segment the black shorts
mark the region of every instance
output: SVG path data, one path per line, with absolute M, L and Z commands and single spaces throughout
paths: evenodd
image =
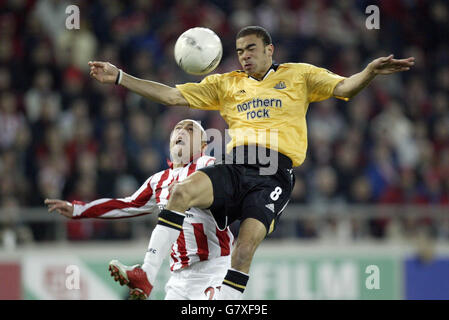
M 295 181 L 292 169 L 292 163 L 289 158 L 279 153 L 271 152 L 278 157 L 278 162 L 277 171 L 271 175 L 261 175 L 260 170 L 264 165 L 252 162 L 248 163 L 247 150 L 245 150 L 245 163 L 241 164 L 227 164 L 229 161 L 223 164 L 218 164 L 200 169 L 199 170 L 207 174 L 212 182 L 214 199 L 213 203 L 209 209 L 214 217 L 219 229 L 224 229 L 236 220 L 243 220 L 247 218 L 254 218 L 263 223 L 267 230 L 267 234 L 271 233 L 275 228 L 280 215 L 288 203 Z

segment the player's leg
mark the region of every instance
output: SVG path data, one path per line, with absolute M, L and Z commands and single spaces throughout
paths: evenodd
M 184 213 L 188 208 L 193 207 L 206 208 L 213 202 L 213 196 L 212 185 L 208 176 L 204 172 L 197 171 L 183 181 L 176 184 L 171 192 L 170 198 L 166 207 L 159 215 L 157 224 L 151 235 L 147 251 L 142 268 L 147 274 L 150 283 L 154 283 L 158 272 L 163 261 L 169 253 L 170 249 L 179 236 L 182 229 L 184 218 Z
M 195 207 L 202 209 L 209 208 L 212 204 L 214 199 L 213 194 L 213 188 L 212 183 L 208 175 L 201 171 L 197 171 L 182 181 L 176 184 L 173 189 L 169 200 L 166 207 L 167 210 L 184 213 L 188 208 Z
M 240 223 L 239 234 L 233 250 L 231 262 L 231 267 L 227 272 L 220 290 L 215 299 L 220 300 L 234 300 L 241 299 L 242 296 L 249 278 L 249 271 L 252 260 L 257 248 L 266 236 L 267 234 L 267 229 L 265 225 L 257 219 L 251 218 L 247 218 Z
M 267 178 L 255 178 L 250 174 L 245 182 L 249 182 L 249 180 L 262 181 L 254 187 L 252 192 L 248 193 L 243 200 L 241 208 L 242 212 L 241 223 L 237 240 L 232 255 L 231 267 L 228 271 L 217 299 L 241 299 L 249 277 L 249 271 L 255 251 L 264 238 L 273 231 L 277 220 L 287 204 L 294 184 L 294 177 L 287 172 L 279 171 L 278 173 L 267 180 Z
M 241 272 L 248 273 L 250 268 L 251 261 L 257 248 L 262 241 L 267 235 L 267 231 L 265 225 L 261 222 L 253 218 L 247 218 L 241 222 L 239 230 L 239 234 L 232 252 L 231 267 L 232 268 Z

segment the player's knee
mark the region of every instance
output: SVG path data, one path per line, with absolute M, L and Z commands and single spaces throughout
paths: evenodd
M 170 205 L 173 206 L 178 207 L 182 207 L 180 208 L 174 208 L 179 210 L 181 209 L 185 210 L 190 207 L 189 206 L 190 203 L 192 199 L 191 195 L 189 191 L 189 187 L 184 184 L 179 184 L 175 185 L 171 193 L 170 198 Z

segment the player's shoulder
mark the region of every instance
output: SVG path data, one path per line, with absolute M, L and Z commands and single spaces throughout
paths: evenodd
M 200 157 L 199 157 L 196 162 L 197 166 L 197 170 L 198 169 L 209 166 L 214 164 L 216 160 L 216 158 L 210 156 L 204 155 Z
M 291 62 L 287 62 L 289 63 L 284 63 L 280 64 L 278 68 L 285 69 L 292 69 L 299 72 L 307 72 L 311 70 L 309 69 L 316 68 L 315 66 L 311 64 L 305 63 L 295 62 L 297 63 Z
M 216 73 L 208 75 L 200 82 L 204 83 L 218 83 L 225 82 L 237 76 L 241 76 L 241 73 L 238 71 L 230 71 L 232 72 L 222 73 Z M 244 76 L 245 73 L 242 71 Z
M 238 77 L 247 77 L 246 73 L 242 70 L 236 70 L 232 71 L 224 73 L 209 75 L 216 77 L 216 78 L 221 80 L 225 80 Z
M 171 169 L 170 168 L 166 168 L 166 169 L 159 171 L 153 174 L 146 180 L 145 184 L 147 184 L 151 182 L 152 184 L 156 182 L 157 183 L 162 177 L 163 176 L 169 173 Z
M 224 74 L 228 77 L 247 77 L 247 74 L 242 70 L 236 70 L 232 71 Z

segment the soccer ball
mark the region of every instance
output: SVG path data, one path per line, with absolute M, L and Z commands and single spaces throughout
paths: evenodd
M 220 38 L 210 29 L 201 27 L 195 27 L 188 30 L 181 34 L 177 40 L 175 45 L 174 52 L 175 59 L 177 63 L 186 73 L 194 75 L 203 75 L 212 72 L 218 65 L 222 57 L 223 50 Z

